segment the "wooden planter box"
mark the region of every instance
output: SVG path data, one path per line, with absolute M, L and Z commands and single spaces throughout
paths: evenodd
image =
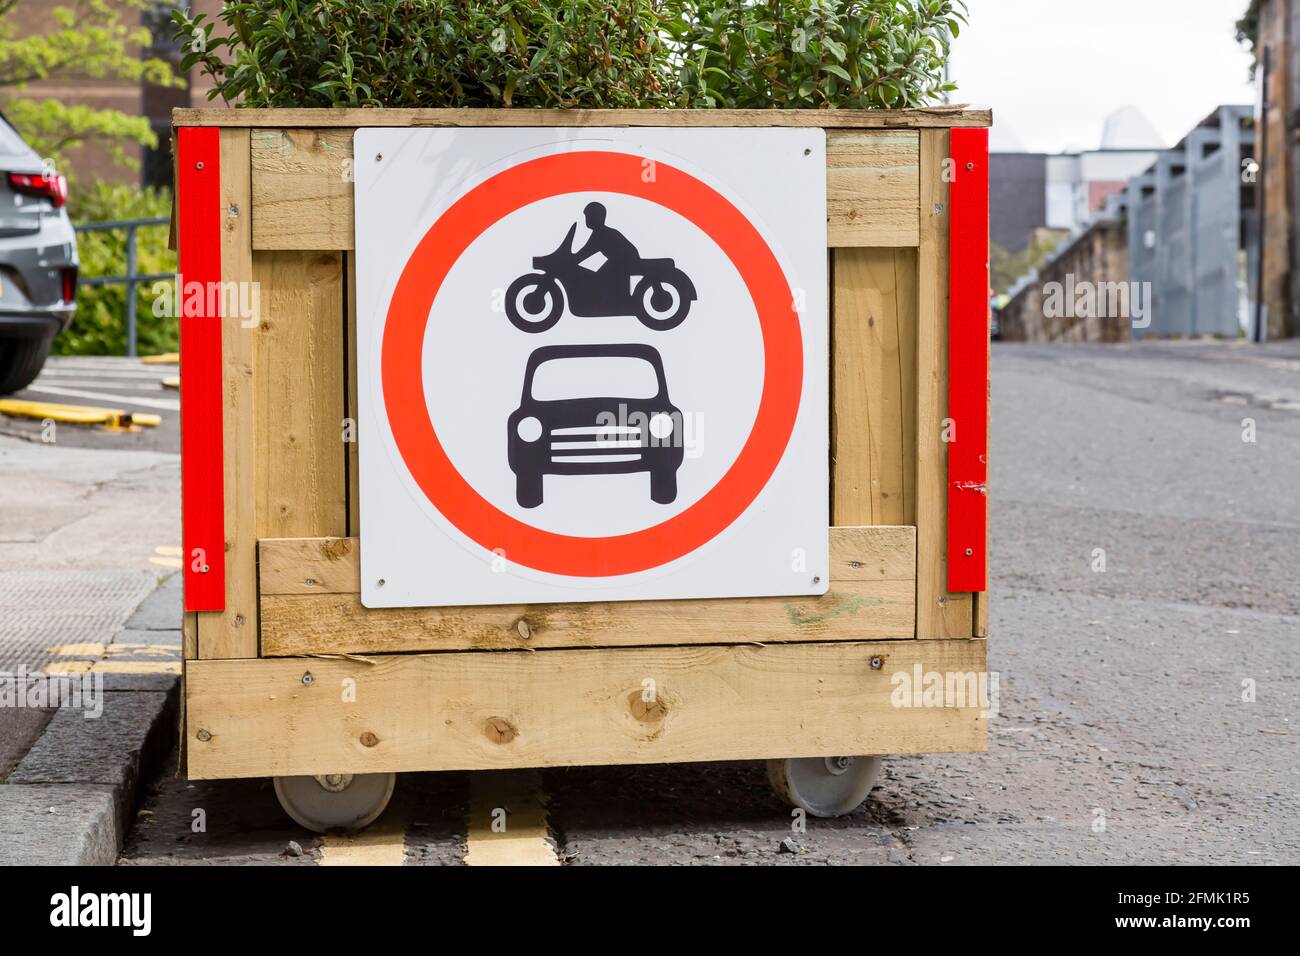
M 981 675 L 986 669 L 984 437 L 987 411 L 987 112 L 961 110 L 789 112 L 177 109 L 179 243 L 183 281 L 260 282 L 261 323 L 251 330 L 201 304 L 186 308 L 182 329 L 183 472 L 186 520 L 185 763 L 190 778 L 471 769 L 983 750 L 986 717 L 978 700 L 899 706 L 899 674 Z M 342 421 L 355 418 L 352 137 L 358 126 L 822 125 L 828 132 L 828 253 L 831 267 L 831 588 L 825 597 L 369 610 L 359 602 L 357 445 L 342 440 Z M 958 419 L 960 444 L 943 440 L 948 418 Z M 646 677 L 657 682 L 655 703 L 641 700 Z

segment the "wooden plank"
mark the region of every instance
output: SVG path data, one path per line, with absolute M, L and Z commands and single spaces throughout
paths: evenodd
M 182 660 L 191 660 L 198 657 L 198 627 L 197 612 L 182 612 Z
M 855 129 L 986 127 L 992 124 L 992 111 L 955 105 L 902 110 L 783 110 L 660 110 L 656 109 L 576 110 L 540 109 L 475 109 L 453 108 L 411 109 L 346 108 L 336 109 L 254 109 L 215 107 L 173 109 L 173 126 L 347 128 L 423 126 L 448 127 L 497 126 L 786 126 Z
M 365 609 L 358 598 L 358 550 L 353 539 L 262 542 L 262 654 L 267 657 L 337 654 L 737 643 L 912 639 L 915 625 L 914 528 L 833 529 L 831 589 L 826 596 L 485 606 L 438 608 Z
M 257 374 L 257 403 L 259 410 L 255 438 L 258 450 L 258 525 L 261 537 L 345 534 L 347 522 L 345 448 L 341 435 L 344 412 L 344 297 L 341 255 L 334 253 L 303 252 L 258 252 L 253 259 L 254 273 L 263 291 Z
M 260 590 L 263 595 L 359 593 L 359 540 L 355 537 L 298 537 L 263 539 L 259 548 Z M 829 549 L 832 581 L 911 580 L 914 575 L 915 528 L 908 526 L 877 526 L 873 527 L 832 527 L 829 534 Z
M 973 603 L 971 594 L 949 594 L 946 590 L 946 559 L 947 445 L 943 439 L 947 410 L 949 241 L 948 184 L 945 180 L 950 155 L 948 130 L 921 132 L 921 230 L 919 260 L 917 350 L 919 364 L 917 380 L 917 570 L 917 637 L 927 639 L 970 637 L 973 627 Z
M 915 585 L 911 580 L 836 583 L 823 598 L 807 597 L 480 606 L 447 608 L 365 609 L 356 593 L 311 595 L 265 595 L 261 603 L 263 657 L 308 655 L 413 653 L 430 651 L 526 649 L 871 640 L 912 640 L 915 634 Z
M 855 247 L 915 247 L 919 241 L 919 134 L 915 131 L 881 132 L 830 131 L 827 138 L 827 197 L 828 245 L 832 248 Z
M 232 292 L 223 296 L 224 306 L 221 330 L 222 356 L 222 412 L 225 558 L 226 562 L 225 611 L 199 613 L 197 621 L 198 656 L 207 659 L 256 657 L 258 648 L 256 552 L 257 533 L 255 507 L 256 450 L 247 437 L 253 433 L 255 419 L 253 382 L 257 316 L 245 317 L 233 306 L 252 302 L 249 285 L 252 281 L 250 131 L 224 128 L 220 132 L 222 280 Z
M 987 726 L 978 694 L 963 691 L 986 670 L 985 641 L 910 642 L 552 651 L 535 653 L 400 655 L 370 659 L 301 659 L 190 662 L 187 675 L 188 775 L 193 779 L 289 775 L 650 763 L 874 753 L 893 754 L 984 750 Z M 951 677 L 953 693 L 936 706 L 896 706 L 896 692 L 917 670 Z M 879 670 L 870 666 L 873 656 L 884 659 Z
M 346 455 L 348 511 L 346 533 L 354 537 L 360 535 L 359 436 L 356 426 L 359 420 L 356 342 L 356 260 L 354 255 L 346 254 L 347 313 L 344 346 L 346 357 L 346 373 L 347 390 L 346 415 L 351 427 L 351 440 L 347 442 Z
M 257 250 L 349 250 L 354 248 L 352 128 L 299 129 L 286 128 L 253 130 L 253 243 Z M 916 246 L 919 240 L 919 138 L 916 131 L 830 132 L 827 143 L 828 243 L 829 247 Z
M 352 129 L 258 129 L 252 132 L 253 157 L 254 245 L 256 249 L 341 250 L 354 248 L 353 232 Z
M 899 525 L 915 523 L 915 449 L 917 256 L 912 249 L 841 249 L 834 252 L 832 391 L 832 522 L 837 525 Z

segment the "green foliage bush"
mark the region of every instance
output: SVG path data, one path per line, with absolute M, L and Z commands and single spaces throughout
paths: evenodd
M 68 330 L 54 340 L 55 354 L 100 355 L 125 355 L 127 344 L 126 313 L 126 289 L 125 285 L 90 286 L 82 285 L 78 288 L 76 317 Z M 100 182 L 75 188 L 70 197 L 69 212 L 75 224 L 105 221 L 170 216 L 172 195 L 166 190 L 142 189 L 135 186 Z M 125 229 L 77 234 L 82 277 L 120 275 L 125 273 L 127 240 Z M 138 346 L 142 356 L 178 350 L 178 322 L 173 316 L 154 317 L 152 282 L 137 287 Z M 176 254 L 167 248 L 168 224 L 137 229 L 137 271 L 141 274 L 175 273 Z
M 247 107 L 451 107 L 902 108 L 926 105 L 952 88 L 942 78 L 950 41 L 966 18 L 964 0 L 367 0 L 228 0 L 216 21 L 175 11 L 178 37 L 188 49 L 181 68 L 198 68 L 215 80 L 211 95 Z

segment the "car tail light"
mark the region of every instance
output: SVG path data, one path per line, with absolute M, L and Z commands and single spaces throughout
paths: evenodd
M 63 206 L 68 196 L 68 187 L 66 177 L 62 175 L 41 173 L 21 173 L 9 172 L 6 177 L 10 186 L 17 193 L 48 199 L 57 208 Z
M 70 304 L 75 300 L 78 271 L 77 267 L 70 267 L 62 270 L 62 300 L 64 304 Z

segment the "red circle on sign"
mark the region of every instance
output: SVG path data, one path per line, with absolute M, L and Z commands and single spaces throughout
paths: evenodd
M 390 302 L 382 343 L 382 378 L 387 416 L 397 448 L 412 477 L 436 509 L 465 535 L 489 551 L 503 550 L 507 560 L 535 570 L 568 576 L 599 577 L 629 574 L 664 565 L 704 545 L 738 518 L 762 491 L 785 451 L 798 414 L 803 378 L 802 336 L 791 289 L 775 256 L 752 224 L 730 202 L 706 184 L 670 165 L 629 154 L 604 151 L 577 151 L 530 160 L 491 177 L 457 200 L 428 230 L 403 269 Z M 423 384 L 423 342 L 433 303 L 448 273 L 469 245 L 494 223 L 519 208 L 550 197 L 577 192 L 612 192 L 640 198 L 666 207 L 700 228 L 722 249 L 741 276 L 757 309 L 764 349 L 764 384 L 754 425 L 738 457 L 718 483 L 690 507 L 657 525 L 617 536 L 583 537 L 542 530 L 508 515 L 481 496 L 458 472 L 439 440 L 428 413 Z

